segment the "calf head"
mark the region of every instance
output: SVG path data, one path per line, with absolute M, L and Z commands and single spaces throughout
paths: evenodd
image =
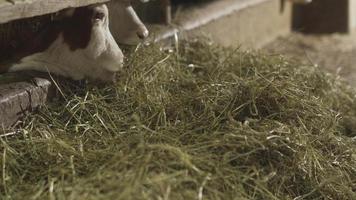
M 109 15 L 107 6 L 103 4 L 92 5 L 92 6 L 68 9 L 59 14 L 59 19 L 52 23 L 32 41 L 25 47 L 23 53 L 24 55 L 20 62 L 11 66 L 9 71 L 30 70 L 35 70 L 39 71 L 50 72 L 77 80 L 86 78 L 104 81 L 110 81 L 114 79 L 116 73 L 122 66 L 123 60 L 123 56 L 122 52 L 115 41 L 109 29 Z
M 145 26 L 139 18 L 131 5 L 131 0 L 114 0 L 108 3 L 110 11 L 110 22 L 111 20 L 110 28 L 117 42 L 124 44 L 132 44 L 137 43 L 138 39 L 142 39 L 146 38 L 149 34 L 149 32 Z

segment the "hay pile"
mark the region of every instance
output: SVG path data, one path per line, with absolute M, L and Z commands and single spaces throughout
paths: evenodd
M 183 42 L 178 51 L 166 51 L 154 46 L 140 47 L 133 51 L 126 71 L 114 86 L 98 87 L 90 84 L 83 88 L 62 88 L 65 102 L 57 101 L 41 109 L 39 113 L 28 118 L 17 136 L 1 137 L 1 170 L 0 199 L 86 199 L 153 199 L 172 200 L 198 199 L 339 199 L 356 199 L 356 114 L 355 93 L 337 78 L 327 74 L 312 66 L 302 66 L 296 62 L 287 60 L 280 56 L 268 56 L 234 49 L 224 48 L 205 42 Z

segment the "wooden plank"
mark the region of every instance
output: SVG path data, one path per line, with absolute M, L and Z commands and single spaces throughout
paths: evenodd
M 108 0 L 0 0 L 0 23 L 5 23 L 13 20 L 31 17 L 52 13 L 56 12 L 63 9 L 71 7 L 79 7 L 97 3 L 102 3 L 110 1 Z
M 26 80 L 20 80 L 15 82 L 11 82 L 7 84 L 2 82 L 7 79 L 14 79 L 19 78 L 13 74 L 6 74 L 0 76 L 0 129 L 6 128 L 11 126 L 15 124 L 18 120 L 24 117 L 31 112 L 40 106 L 45 104 L 49 99 L 54 88 L 52 88 L 52 83 L 48 80 L 44 78 L 33 78 Z

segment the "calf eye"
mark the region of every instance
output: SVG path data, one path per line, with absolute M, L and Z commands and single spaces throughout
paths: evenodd
M 98 20 L 102 21 L 105 17 L 105 13 L 101 12 L 97 12 L 95 13 L 93 18 L 95 19 L 93 20 L 97 20 L 100 21 Z

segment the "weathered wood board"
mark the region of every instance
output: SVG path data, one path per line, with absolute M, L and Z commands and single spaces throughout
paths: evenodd
M 42 78 L 34 78 L 26 80 L 18 80 L 20 81 L 13 80 L 14 82 L 11 81 L 12 79 L 16 79 L 13 74 L 5 74 L 0 76 L 0 129 L 12 126 L 19 120 L 35 109 L 39 106 L 43 105 L 47 102 L 50 97 L 51 90 L 53 92 L 52 84 L 49 80 Z M 7 79 L 9 79 L 10 83 L 6 83 Z
M 13 20 L 31 17 L 52 13 L 66 8 L 73 7 L 77 7 L 84 6 L 97 3 L 103 3 L 111 0 L 0 0 L 0 23 L 5 23 Z

